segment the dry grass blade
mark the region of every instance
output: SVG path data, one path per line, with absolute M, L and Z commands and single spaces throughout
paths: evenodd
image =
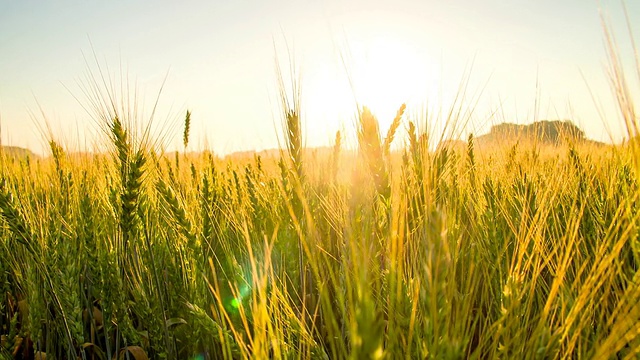
M 131 360 L 148 360 L 148 357 L 146 353 L 141 347 L 137 346 L 129 346 L 120 351 L 119 360 L 133 359 Z

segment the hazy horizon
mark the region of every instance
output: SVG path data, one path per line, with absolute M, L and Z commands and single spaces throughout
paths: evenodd
M 424 109 L 446 110 L 467 72 L 469 85 L 463 106 L 473 108 L 468 132 L 486 133 L 493 123 L 508 122 L 524 124 L 539 120 L 569 119 L 585 131 L 587 138 L 608 142 L 610 134 L 618 142 L 624 135 L 605 71 L 607 60 L 597 1 L 486 1 L 482 3 L 460 0 L 444 3 L 433 1 L 370 2 L 308 1 L 240 1 L 228 4 L 199 1 L 169 2 L 117 1 L 90 5 L 79 1 L 66 0 L 54 2 L 5 2 L 0 5 L 0 109 L 2 144 L 28 148 L 38 153 L 45 152 L 40 129 L 47 118 L 56 140 L 71 147 L 91 147 L 89 134 L 97 134 L 96 124 L 82 107 L 90 105 L 82 91 L 88 86 L 87 71 L 98 72 L 93 55 L 118 85 L 121 71 L 136 88 L 145 119 L 166 76 L 155 121 L 172 129 L 169 150 L 181 149 L 183 116 L 187 109 L 193 113 L 190 149 L 208 148 L 221 155 L 237 151 L 277 148 L 281 122 L 275 65 L 277 56 L 286 78 L 290 58 L 294 60 L 301 76 L 303 132 L 309 146 L 329 146 L 337 129 L 353 134 L 355 100 L 370 107 L 378 117 L 384 132 L 401 103 L 407 102 L 409 116 L 424 118 Z M 602 1 L 601 6 L 616 35 L 624 62 L 633 70 L 633 59 L 621 3 Z M 625 4 L 632 24 L 640 16 L 640 2 Z M 598 102 L 607 123 L 602 122 L 593 98 Z M 637 82 L 629 85 L 637 97 Z

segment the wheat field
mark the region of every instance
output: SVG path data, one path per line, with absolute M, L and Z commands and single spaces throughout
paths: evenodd
M 587 142 L 575 134 L 559 133 L 555 142 L 512 134 L 513 142 L 483 142 L 472 135 L 464 142 L 450 142 L 433 132 L 424 119 L 408 118 L 403 104 L 388 129 L 380 129 L 378 119 L 365 107 L 358 107 L 356 150 L 344 147 L 344 135 L 337 132 L 333 148 L 320 151 L 304 148 L 300 104 L 283 102 L 284 145 L 279 155 L 222 159 L 208 152 L 188 151 L 191 112 L 187 112 L 183 124 L 184 151 L 164 153 L 125 108 L 97 98 L 107 152 L 74 154 L 50 138 L 50 156 L 42 158 L 3 152 L 0 157 L 0 358 L 33 359 L 447 359 L 524 359 L 607 358 L 634 359 L 640 355 L 640 238 L 639 141 L 608 145 Z M 638 119 L 621 73 L 614 73 L 612 82 L 630 138 L 638 137 Z M 454 116 L 441 121 L 455 125 L 462 121 Z M 612 55 L 612 69 L 619 65 Z

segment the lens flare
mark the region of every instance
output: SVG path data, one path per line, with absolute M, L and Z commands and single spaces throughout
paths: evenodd
M 235 298 L 231 300 L 231 306 L 236 309 L 238 309 L 240 305 L 241 301 L 241 298 L 240 300 L 237 298 Z
M 231 300 L 229 304 L 232 308 L 236 310 L 239 309 L 243 301 L 249 294 L 251 290 L 249 286 L 248 285 L 244 285 L 240 287 L 239 291 L 239 295 Z

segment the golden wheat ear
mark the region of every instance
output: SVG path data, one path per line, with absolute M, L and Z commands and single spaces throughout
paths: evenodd
M 401 120 L 406 108 L 406 104 L 402 104 L 398 110 L 396 115 L 394 119 L 391 124 L 384 141 L 383 148 L 385 156 L 389 155 L 391 143 L 393 142 L 396 133 L 399 126 L 400 126 Z
M 377 192 L 386 197 L 388 196 L 390 187 L 388 175 L 383 156 L 383 150 L 380 137 L 378 120 L 367 107 L 363 107 L 359 120 L 360 127 L 358 133 L 359 146 L 361 155 L 368 167 L 371 175 L 373 177 Z

